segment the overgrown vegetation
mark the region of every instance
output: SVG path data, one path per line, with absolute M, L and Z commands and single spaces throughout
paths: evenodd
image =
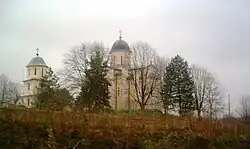
M 153 118 L 148 116 L 138 117 L 134 116 L 128 117 L 124 116 L 100 115 L 77 113 L 61 113 L 49 111 L 39 111 L 31 109 L 27 110 L 7 109 L 1 109 L 0 117 L 0 146 L 3 148 L 19 149 L 26 148 L 47 148 L 52 149 L 85 148 L 96 149 L 103 148 L 154 149 L 222 149 L 246 149 L 250 147 L 249 128 L 243 124 L 240 128 L 232 125 L 229 129 L 225 127 L 221 128 L 214 124 L 206 125 L 206 123 L 200 125 L 194 121 L 189 121 L 196 127 L 189 126 L 182 127 L 181 120 L 180 118 L 172 118 L 175 124 L 170 127 L 166 127 L 166 124 L 170 124 L 171 118 L 161 117 L 161 116 Z M 199 128 L 203 125 L 202 129 Z
M 60 88 L 59 82 L 58 81 L 59 79 L 55 74 L 51 68 L 48 68 L 46 75 L 43 76 L 39 85 L 38 90 L 37 100 L 35 100 L 34 105 L 36 107 L 42 109 L 61 110 L 61 109 L 70 104 L 73 99 L 73 97 L 71 96 L 69 91 L 65 88 Z
M 89 67 L 85 69 L 85 76 L 84 83 L 81 87 L 81 92 L 80 92 L 76 102 L 79 108 L 80 107 L 84 107 L 88 108 L 89 111 L 93 111 L 93 110 L 97 112 L 104 111 L 105 108 L 111 108 L 109 99 L 110 97 L 109 86 L 111 86 L 111 82 L 107 79 L 108 67 L 108 61 L 105 61 L 104 58 L 103 53 L 99 50 L 95 50 L 91 56 L 90 60 L 86 62 Z

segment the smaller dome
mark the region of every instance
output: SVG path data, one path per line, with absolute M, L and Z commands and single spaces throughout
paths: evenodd
M 42 57 L 36 56 L 38 57 L 34 57 L 29 63 L 26 67 L 35 66 L 42 66 L 47 67 L 46 63 L 45 62 Z
M 130 52 L 130 50 L 129 46 L 126 41 L 125 41 L 121 39 L 117 40 L 116 40 L 111 49 L 111 52 L 123 51 L 127 51 Z

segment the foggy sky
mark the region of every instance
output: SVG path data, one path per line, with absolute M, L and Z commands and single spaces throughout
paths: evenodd
M 171 57 L 179 54 L 187 60 L 190 64 L 197 64 L 207 68 L 216 74 L 221 86 L 227 95 L 230 93 L 234 106 L 242 94 L 250 93 L 250 3 L 248 0 L 190 0 L 185 1 L 177 0 L 70 0 L 21 0 L 2 0 L 0 3 L 0 73 L 4 73 L 10 77 L 13 81 L 21 82 L 25 77 L 25 67 L 31 59 L 35 56 L 36 48 L 41 49 L 40 54 L 45 60 L 47 64 L 56 70 L 62 68 L 62 62 L 63 54 L 68 51 L 71 47 L 79 44 L 84 41 L 100 41 L 104 43 L 106 47 L 111 47 L 114 41 L 118 39 L 118 30 L 122 29 L 123 39 L 130 44 L 138 40 L 146 41 L 154 47 L 161 56 L 166 56 Z

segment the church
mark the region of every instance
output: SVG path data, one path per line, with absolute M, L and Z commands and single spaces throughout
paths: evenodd
M 20 99 L 18 102 L 19 105 L 23 105 L 26 107 L 32 107 L 33 103 L 36 99 L 36 95 L 38 94 L 37 86 L 38 87 L 42 77 L 46 74 L 48 67 L 43 58 L 39 56 L 38 50 L 37 48 L 37 52 L 36 57 L 32 58 L 32 59 L 28 64 L 26 67 L 26 78 L 27 79 L 23 80 L 23 85 Z
M 132 52 L 127 42 L 121 38 L 121 34 L 118 39 L 114 42 L 111 49 L 109 53 L 109 57 L 110 61 L 109 70 L 107 78 L 111 82 L 111 86 L 109 87 L 111 99 L 110 100 L 111 107 L 115 110 L 121 110 L 132 109 L 130 110 L 140 109 L 138 102 L 138 96 L 136 96 L 136 89 L 133 83 L 133 77 L 131 77 L 131 74 L 134 74 L 135 71 L 142 69 L 143 68 L 132 68 L 131 64 L 131 60 Z M 27 107 L 31 107 L 36 99 L 36 94 L 38 93 L 37 88 L 41 79 L 45 74 L 48 67 L 45 62 L 43 58 L 37 53 L 35 57 L 30 61 L 26 67 L 27 71 L 26 79 L 24 81 L 23 93 L 20 100 L 19 104 L 23 105 Z M 148 102 L 150 106 L 144 107 L 147 109 L 161 109 L 162 105 L 158 102 L 157 104 L 153 104 L 153 101 L 159 100 L 152 96 Z M 153 65 L 150 65 L 146 67 L 150 70 L 155 69 Z M 159 86 L 158 81 L 156 86 Z M 160 88 L 155 88 L 158 89 Z

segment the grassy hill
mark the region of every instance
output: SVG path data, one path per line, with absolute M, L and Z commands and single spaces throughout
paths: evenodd
M 49 111 L 44 111 L 33 109 L 0 109 L 0 144 L 1 148 L 21 149 L 28 148 L 48 148 L 61 149 L 76 148 L 105 149 L 105 148 L 130 149 L 211 149 L 215 148 L 222 149 L 239 149 L 250 148 L 249 126 L 241 124 L 232 124 L 224 123 L 220 121 L 211 123 L 207 121 L 198 121 L 192 118 L 184 117 L 165 116 L 159 115 L 155 116 L 135 114 L 127 115 L 123 113 L 109 114 L 89 114 L 72 112 L 74 113 L 68 113 Z

